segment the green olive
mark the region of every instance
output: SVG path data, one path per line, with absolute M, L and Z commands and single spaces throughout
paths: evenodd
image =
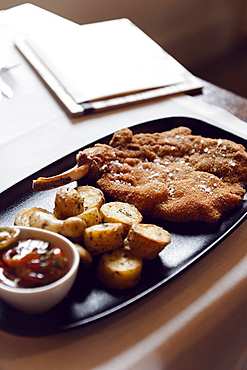
M 0 250 L 4 249 L 11 245 L 12 244 L 17 240 L 20 233 L 20 230 L 16 228 L 0 226 Z

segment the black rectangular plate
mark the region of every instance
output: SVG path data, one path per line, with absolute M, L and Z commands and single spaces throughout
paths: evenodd
M 151 222 L 162 226 L 170 232 L 172 240 L 170 244 L 161 252 L 159 257 L 152 261 L 145 261 L 141 280 L 137 286 L 124 291 L 111 291 L 102 286 L 95 276 L 95 266 L 87 270 L 80 270 L 73 288 L 65 299 L 59 304 L 48 312 L 40 315 L 29 315 L 22 313 L 7 305 L 4 301 L 0 300 L 0 328 L 11 333 L 27 336 L 38 336 L 56 333 L 92 322 L 116 311 L 132 303 L 168 282 L 218 244 L 234 230 L 246 218 L 247 210 L 247 203 L 245 199 L 241 206 L 223 215 L 219 222 L 212 224 L 190 222 L 186 223 L 173 223 L 162 220 L 144 219 L 145 222 Z M 13 225 L 15 215 L 23 208 L 35 206 L 52 210 L 56 190 L 34 193 L 31 188 L 32 180 L 40 176 L 51 176 L 66 170 L 75 165 L 75 157 L 77 150 L 13 186 L 0 194 L 0 225 Z M 171 117 L 139 124 L 131 128 L 134 133 L 143 132 L 155 132 L 165 131 L 182 125 L 191 128 L 193 133 L 208 137 L 229 139 L 246 146 L 246 140 L 204 122 L 195 119 L 184 117 Z M 96 142 L 108 143 L 112 136 L 108 136 Z

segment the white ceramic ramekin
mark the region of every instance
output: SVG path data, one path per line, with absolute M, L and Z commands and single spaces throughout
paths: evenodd
M 75 280 L 79 266 L 79 254 L 74 244 L 64 237 L 58 234 L 46 230 L 28 227 L 14 227 L 20 229 L 19 239 L 29 239 L 29 238 L 47 241 L 60 248 L 69 261 L 69 270 L 66 275 L 54 282 L 41 287 L 31 288 L 10 287 L 1 282 L 0 283 L 0 297 L 13 307 L 26 313 L 35 314 L 44 313 L 60 302 L 67 294 L 71 288 Z

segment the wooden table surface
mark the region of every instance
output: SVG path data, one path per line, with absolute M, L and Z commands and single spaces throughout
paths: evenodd
M 247 122 L 247 99 L 229 91 L 221 88 L 210 83 L 203 80 L 204 86 L 203 90 L 201 94 L 194 96 L 198 99 L 210 104 L 212 104 L 223 108 L 242 120 Z

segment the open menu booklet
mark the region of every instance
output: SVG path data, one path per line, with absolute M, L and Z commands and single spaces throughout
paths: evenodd
M 79 115 L 126 105 L 170 95 L 202 89 L 202 83 L 127 18 L 82 25 L 68 23 L 68 27 L 63 26 L 37 32 L 17 38 L 15 44 L 72 115 Z

